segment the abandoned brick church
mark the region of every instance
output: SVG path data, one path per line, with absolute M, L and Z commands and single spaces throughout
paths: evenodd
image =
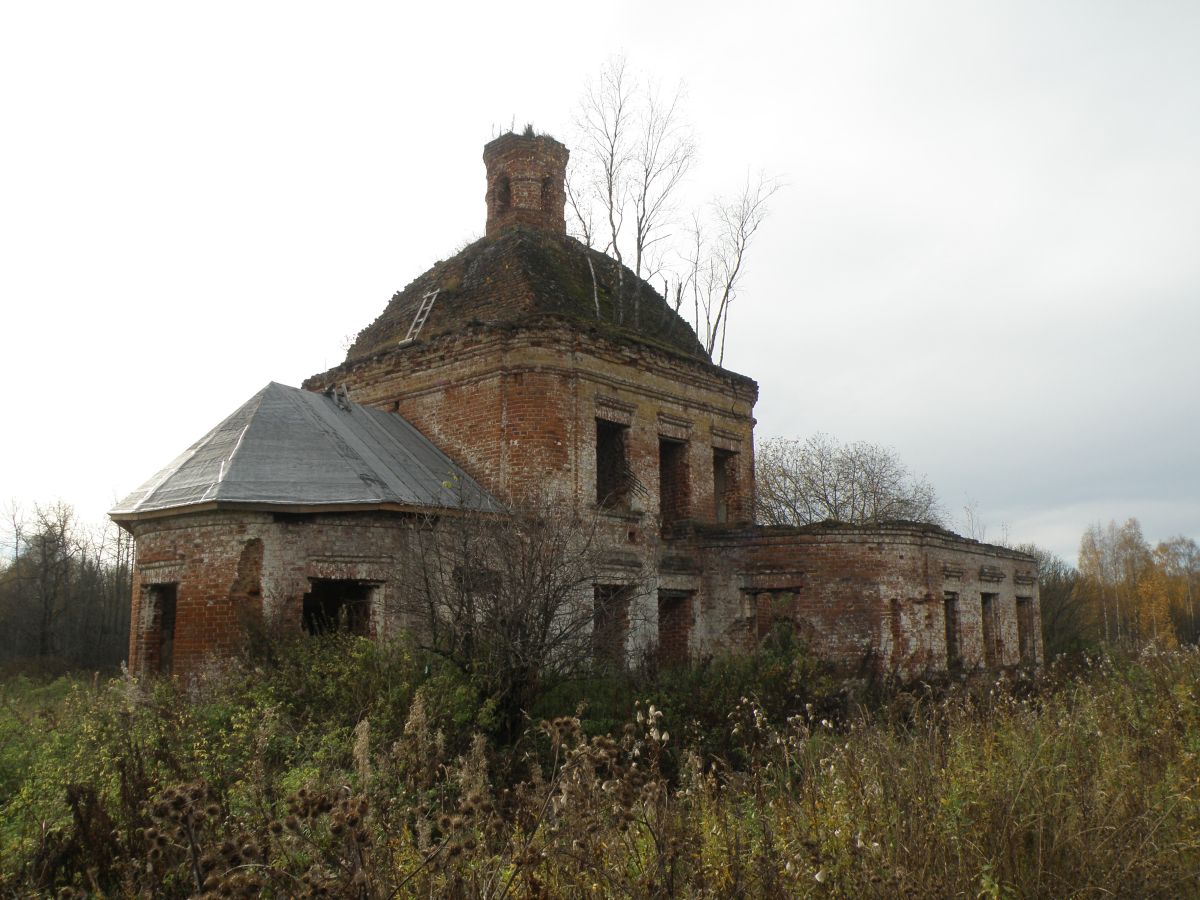
M 192 674 L 237 648 L 247 611 L 285 628 L 318 632 L 331 623 L 380 637 L 406 625 L 389 612 L 403 576 L 399 563 L 412 517 L 500 515 L 532 493 L 596 516 L 605 549 L 594 583 L 595 619 L 629 660 L 644 652 L 675 662 L 727 649 L 749 649 L 780 622 L 792 626 L 816 655 L 842 666 L 914 677 L 951 668 L 1038 666 L 1042 657 L 1036 565 L 1028 555 L 962 538 L 937 527 L 907 523 L 770 528 L 753 525 L 755 381 L 714 365 L 689 327 L 650 286 L 625 269 L 622 290 L 638 293 L 638 328 L 614 325 L 612 291 L 595 273 L 615 263 L 564 233 L 566 147 L 549 137 L 505 134 L 485 146 L 487 235 L 413 280 L 359 336 L 341 366 L 308 379 L 302 390 L 271 383 L 114 509 L 110 516 L 136 537 L 130 665 L 134 672 Z

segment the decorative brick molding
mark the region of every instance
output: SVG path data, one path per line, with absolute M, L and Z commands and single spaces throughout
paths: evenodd
M 603 567 L 609 568 L 633 570 L 641 569 L 643 565 L 643 559 L 637 554 L 630 551 L 612 551 L 602 555 L 600 562 Z
M 176 583 L 182 579 L 186 568 L 182 561 L 163 561 L 154 563 L 138 564 L 137 569 L 141 583 L 147 585 Z
M 693 425 L 690 421 L 663 413 L 658 414 L 658 432 L 660 436 L 679 441 L 690 441 Z
M 984 582 L 993 583 L 998 583 L 1002 582 L 1006 579 L 1007 575 L 1003 569 L 985 565 L 980 567 L 979 572 L 979 580 Z
M 604 396 L 597 396 L 595 400 L 596 417 L 618 424 L 628 426 L 632 425 L 635 411 L 637 407 L 633 404 L 621 401 L 615 398 Z
M 395 567 L 395 557 L 390 555 L 385 556 L 343 555 L 324 555 L 309 558 L 304 572 L 308 578 L 345 579 L 380 582 L 386 580 Z
M 742 438 L 739 434 L 714 426 L 711 430 L 712 447 L 732 452 L 740 452 L 742 448 Z

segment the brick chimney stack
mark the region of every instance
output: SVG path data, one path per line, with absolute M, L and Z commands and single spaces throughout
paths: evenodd
M 531 136 L 508 133 L 497 138 L 485 145 L 483 156 L 487 181 L 487 212 L 486 235 L 491 237 L 510 227 L 518 225 L 558 233 L 565 233 L 565 173 L 569 152 L 564 145 L 548 136 Z

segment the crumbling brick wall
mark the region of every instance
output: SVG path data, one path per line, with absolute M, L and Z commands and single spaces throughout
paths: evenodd
M 934 527 L 918 525 L 854 526 L 829 524 L 804 528 L 698 529 L 671 542 L 670 553 L 691 552 L 703 568 L 698 577 L 698 634 L 693 646 L 749 648 L 780 620 L 788 620 L 816 655 L 847 669 L 865 669 L 912 678 L 949 667 L 946 621 L 947 596 L 957 597 L 956 638 L 961 668 L 1039 665 L 1042 660 L 1035 561 L 1021 553 L 964 539 Z M 991 622 L 984 622 L 985 597 L 990 607 Z M 994 647 L 994 659 L 988 659 L 986 643 Z
M 304 385 L 313 389 L 328 383 L 347 383 L 353 401 L 400 413 L 492 493 L 510 502 L 534 496 L 585 507 L 595 506 L 597 418 L 627 425 L 628 465 L 640 484 L 630 509 L 655 523 L 659 516 L 659 442 L 662 437 L 683 442 L 690 495 L 687 504 L 690 519 L 715 522 L 714 450 L 724 451 L 731 458 L 728 504 L 730 521 L 748 521 L 752 514 L 753 457 L 752 412 L 758 389 L 753 380 L 654 347 L 581 333 L 568 322 L 549 322 L 536 328 L 499 330 L 482 327 L 404 347 L 315 376 Z
M 138 551 L 133 580 L 133 609 L 129 667 L 136 672 L 158 671 L 159 617 L 153 606 L 155 585 L 175 587 L 175 633 L 172 672 L 184 675 L 200 672 L 206 662 L 227 656 L 239 648 L 248 627 L 262 626 L 276 634 L 300 633 L 301 604 L 313 578 L 360 581 L 375 586 L 371 604 L 381 610 L 392 610 L 394 596 L 389 592 L 402 575 L 402 560 L 409 547 L 409 516 L 378 513 L 299 515 L 231 511 L 180 515 L 132 523 Z M 371 616 L 377 635 L 400 623 L 396 614 Z
M 848 668 L 864 666 L 909 677 L 948 666 L 1008 665 L 1041 661 L 1036 575 L 1031 558 L 920 526 L 753 528 L 753 411 L 758 392 L 754 380 L 714 366 L 689 327 L 652 288 L 611 259 L 563 234 L 565 147 L 550 138 L 509 134 L 487 145 L 487 235 L 412 281 L 356 339 L 344 364 L 304 382 L 310 391 L 345 385 L 352 400 L 402 415 L 496 497 L 515 506 L 558 503 L 597 516 L 606 560 L 597 585 L 631 585 L 628 606 L 605 623 L 605 652 L 626 657 L 655 648 L 668 662 L 715 650 L 753 648 L 774 626 L 790 623 L 819 655 Z M 385 608 L 403 575 L 396 566 L 409 538 L 402 517 L 371 513 L 306 515 L 225 512 L 180 514 L 133 523 L 138 546 L 131 659 L 134 669 L 157 666 L 164 651 L 161 597 L 174 584 L 177 640 L 168 648 L 177 671 L 190 671 L 236 646 L 245 617 L 299 628 L 299 607 L 311 578 L 373 582 L 372 602 Z M 395 624 L 395 616 L 370 615 L 376 633 Z
M 565 232 L 565 173 L 569 152 L 564 145 L 548 136 L 527 136 L 510 133 L 496 138 L 485 146 L 483 159 L 486 167 L 487 235 L 492 236 L 507 228 L 517 225 L 559 232 Z
M 658 606 L 657 629 L 658 662 L 665 665 L 676 665 L 685 663 L 690 659 L 693 621 L 694 594 L 690 592 L 662 590 L 658 592 L 657 601 Z

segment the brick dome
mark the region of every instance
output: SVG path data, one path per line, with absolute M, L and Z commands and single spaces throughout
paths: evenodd
M 696 360 L 711 362 L 693 331 L 652 286 L 609 257 L 564 234 L 513 224 L 493 236 L 478 240 L 448 260 L 436 264 L 395 295 L 378 319 L 360 333 L 348 353 L 347 362 L 355 362 L 396 347 L 407 338 L 424 299 L 434 290 L 438 293 L 418 334 L 421 341 L 460 331 L 470 326 L 532 327 L 547 317 L 570 320 L 582 328 L 657 347 Z M 616 285 L 622 285 L 623 303 L 615 303 Z

